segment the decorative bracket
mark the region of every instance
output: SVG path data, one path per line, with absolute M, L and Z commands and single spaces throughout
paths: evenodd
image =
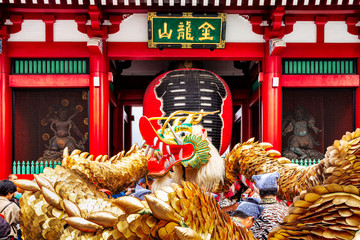
M 120 23 L 131 15 L 132 14 L 122 14 L 124 15 L 116 16 L 111 16 L 109 17 L 109 21 L 110 21 L 112 25 L 108 26 L 108 34 L 112 34 L 118 32 L 120 28 Z
M 21 27 L 23 20 L 23 16 L 21 15 L 11 15 L 10 17 L 10 21 L 14 24 L 12 25 L 7 26 L 9 27 L 9 32 L 10 34 L 19 33 L 17 32 L 21 31 Z
M 328 17 L 324 16 L 318 16 L 315 18 L 315 22 L 317 29 L 317 43 L 324 43 L 325 39 L 325 25 L 328 21 Z
M 263 19 L 261 16 L 251 16 L 250 18 L 250 22 L 252 25 L 252 29 L 254 33 L 264 35 L 264 39 L 267 40 L 275 38 L 281 38 L 287 34 L 291 33 L 293 30 L 293 26 L 296 22 L 296 18 L 294 17 L 288 16 L 284 17 L 285 13 L 285 8 L 283 7 L 276 7 L 276 8 L 273 12 L 270 18 L 270 22 L 271 21 L 269 26 L 261 26 Z M 284 25 L 283 27 L 282 23 L 284 18 Z
M 21 29 L 23 20 L 23 16 L 21 15 L 11 15 L 10 17 L 10 21 L 14 24 L 10 25 L 6 25 L 0 26 L 0 38 L 3 39 L 8 39 L 10 36 L 10 34 L 18 33 Z
M 271 18 L 270 16 L 272 31 L 280 31 L 282 25 L 282 21 L 285 14 L 285 8 L 283 7 L 277 7 L 272 13 Z
M 346 19 L 346 23 L 348 27 L 348 29 L 347 27 L 349 33 L 355 35 L 357 35 L 360 40 L 360 26 L 356 26 L 356 25 L 359 21 L 359 18 L 357 17 L 347 17 Z
M 101 12 L 97 6 L 91 6 L 93 5 L 89 6 L 89 10 L 88 13 L 90 17 L 91 25 L 92 30 L 96 31 L 100 30 L 100 26 L 103 22 L 103 20 Z
M 42 19 L 45 24 L 46 31 L 45 34 L 46 38 L 46 42 L 53 42 L 53 26 L 55 22 L 55 16 L 53 15 L 44 15 L 43 14 Z
M 264 26 L 260 26 L 263 20 L 264 19 L 260 16 L 251 16 L 250 18 L 250 22 L 252 25 L 252 31 L 257 34 L 262 35 L 264 34 L 264 28 L 265 28 Z
M 90 6 L 88 11 L 90 20 L 90 25 L 86 25 L 88 19 L 86 15 L 77 15 L 75 16 L 75 20 L 78 26 L 78 30 L 82 33 L 86 34 L 90 37 L 88 38 L 98 37 L 104 39 L 108 38 L 108 34 L 112 34 L 118 32 L 120 28 L 120 23 L 125 19 L 130 16 L 129 14 L 125 14 L 118 16 L 110 16 L 108 21 L 112 24 L 110 25 L 104 25 L 104 20 L 102 16 L 101 11 L 95 6 Z

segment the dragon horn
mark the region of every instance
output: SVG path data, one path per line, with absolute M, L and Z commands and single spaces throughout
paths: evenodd
M 179 145 L 183 145 L 183 141 L 179 138 L 172 128 L 170 124 L 168 122 L 168 125 L 177 142 Z

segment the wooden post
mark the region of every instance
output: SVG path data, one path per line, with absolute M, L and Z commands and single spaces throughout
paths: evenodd
M 99 38 L 93 38 L 88 41 L 88 46 L 90 53 L 90 67 L 89 108 L 89 152 L 95 156 L 98 155 L 109 155 L 109 93 L 108 70 L 108 64 L 106 42 Z
M 262 86 L 262 103 L 263 117 L 262 122 L 263 128 L 262 137 L 262 141 L 271 143 L 276 150 L 281 151 L 282 133 L 281 135 L 282 125 L 282 98 L 281 75 L 281 56 L 276 54 L 274 55 L 270 55 L 269 50 L 269 41 L 266 41 L 266 44 L 264 56 L 264 74 Z
M 9 85 L 10 64 L 10 60 L 7 54 L 7 27 L 3 26 L 4 27 L 0 27 L 0 40 L 2 41 L 0 55 L 0 167 L 0 179 L 8 179 L 8 175 L 12 173 L 12 91 Z

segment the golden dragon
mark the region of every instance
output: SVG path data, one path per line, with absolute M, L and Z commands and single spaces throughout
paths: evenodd
M 144 147 L 133 146 L 129 153 L 122 152 L 110 158 L 106 156 L 94 156 L 75 150 L 70 154 L 65 150 L 62 164 L 54 169 L 46 168 L 43 174 L 35 175 L 35 181 L 18 180 L 15 185 L 26 191 L 21 200 L 21 223 L 24 239 L 217 239 L 253 239 L 251 232 L 234 225 L 229 217 L 219 209 L 219 205 L 206 191 L 222 191 L 228 188 L 240 174 L 249 179 L 256 174 L 275 172 L 280 173 L 279 186 L 279 197 L 294 201 L 284 222 L 269 235 L 269 239 L 352 239 L 359 229 L 360 221 L 359 171 L 360 167 L 360 128 L 352 133 L 347 133 L 328 148 L 324 159 L 318 164 L 307 167 L 299 166 L 280 156 L 279 151 L 269 150 L 272 144 L 256 142 L 252 139 L 237 145 L 226 155 L 225 159 L 221 158 L 207 137 L 206 131 L 199 124 L 203 116 L 217 113 L 177 111 L 167 118 L 148 119 L 144 116 L 140 121 L 140 131 L 145 141 Z M 157 177 L 161 187 L 143 201 L 130 197 L 111 199 L 96 189 L 106 188 L 115 193 L 120 191 L 146 174 Z M 162 129 L 155 129 L 150 121 L 164 120 Z M 172 184 L 168 186 L 161 186 L 171 172 Z

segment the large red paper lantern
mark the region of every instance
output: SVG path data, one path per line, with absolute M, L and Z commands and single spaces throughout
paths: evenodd
M 229 87 L 224 80 L 217 75 L 209 71 L 200 69 L 178 69 L 162 74 L 151 82 L 147 88 L 145 93 L 143 105 L 143 114 L 147 117 L 167 117 L 173 112 L 178 110 L 193 111 L 199 112 L 202 109 L 207 112 L 219 110 L 219 113 L 209 115 L 204 117 L 201 123 L 208 133 L 208 136 L 211 140 L 214 146 L 219 150 L 220 154 L 224 153 L 230 143 L 232 127 L 232 117 L 233 113 L 232 106 L 232 99 Z

